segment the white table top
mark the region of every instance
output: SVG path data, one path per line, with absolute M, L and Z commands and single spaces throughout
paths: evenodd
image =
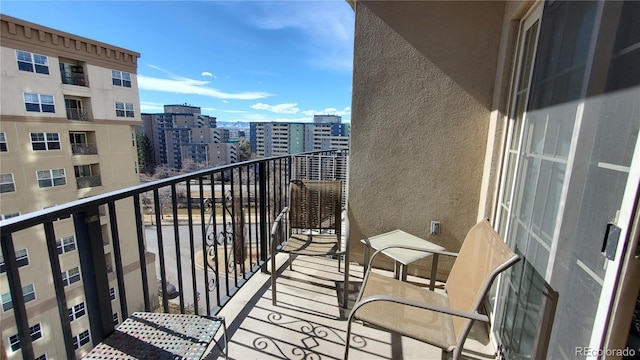
M 389 232 L 367 238 L 360 240 L 363 244 L 372 248 L 378 250 L 385 246 L 393 244 L 417 247 L 429 250 L 445 251 L 445 248 L 413 235 L 398 229 Z M 398 248 L 391 248 L 383 251 L 384 254 L 405 265 L 427 257 L 433 255 L 432 253 Z

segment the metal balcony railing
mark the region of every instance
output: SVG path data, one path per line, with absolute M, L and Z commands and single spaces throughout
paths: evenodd
M 68 358 L 75 358 L 74 337 L 71 330 L 66 293 L 64 288 L 54 225 L 55 221 L 72 221 L 84 287 L 90 335 L 95 345 L 114 332 L 111 299 L 118 298 L 119 308 L 114 304 L 114 311 L 119 311 L 122 321 L 132 312 L 140 310 L 170 312 L 168 299 L 172 299 L 172 312 L 215 315 L 256 272 L 265 271 L 269 256 L 269 230 L 279 210 L 287 204 L 289 180 L 292 176 L 292 155 L 258 159 L 209 169 L 155 181 L 79 200 L 0 221 L 0 241 L 13 308 L 13 316 L 18 333 L 23 358 L 34 358 L 30 328 L 32 312 L 27 313 L 22 289 L 29 279 L 24 279 L 16 259 L 16 249 L 27 248 L 33 239 L 39 237 L 37 244 L 46 243 L 49 258 L 37 260 L 51 271 L 52 285 L 36 289 L 39 299 L 57 301 L 59 319 L 42 325 L 62 334 L 63 344 L 57 344 L 58 348 L 65 349 Z M 112 247 L 113 271 L 110 275 L 105 257 L 101 220 L 105 222 Z M 124 273 L 123 268 L 129 267 L 132 255 L 140 271 Z M 107 217 L 99 217 L 100 209 L 103 205 L 107 207 Z M 11 322 L 12 313 L 5 313 L 2 320 Z M 130 309 L 126 304 L 140 304 L 140 309 Z M 175 277 L 169 278 L 168 270 L 176 271 Z M 334 152 L 325 151 L 305 154 L 329 154 Z M 126 257 L 129 261 L 123 264 L 123 244 Z M 23 231 L 31 231 L 26 237 Z
M 62 83 L 64 84 L 82 86 L 87 86 L 87 83 L 85 75 L 81 73 L 74 73 L 69 75 L 64 73 L 62 73 Z
M 72 149 L 72 153 L 75 155 L 93 155 L 98 154 L 97 149 L 97 145 L 94 143 L 74 143 L 76 144 L 71 144 Z
M 92 175 L 90 176 L 84 176 L 76 178 L 76 180 L 78 188 L 84 188 L 100 186 L 102 185 L 101 180 L 101 176 L 99 175 Z
M 69 120 L 73 120 L 88 121 L 87 112 L 79 109 L 71 108 L 66 108 L 67 119 Z

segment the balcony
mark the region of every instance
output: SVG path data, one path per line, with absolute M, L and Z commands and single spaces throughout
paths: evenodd
M 72 144 L 74 143 L 71 144 L 72 150 L 72 154 L 75 155 L 94 155 L 98 154 L 97 148 L 97 144 L 93 143 L 78 143 Z
M 286 203 L 293 157 L 288 155 L 244 162 L 190 173 L 100 195 L 14 218 L 0 223 L 2 234 L 2 250 L 7 263 L 7 277 L 15 309 L 2 320 L 14 318 L 21 339 L 22 357 L 29 358 L 36 356 L 29 332 L 33 310 L 28 311 L 19 291 L 28 280 L 15 261 L 15 249 L 25 248 L 27 239 L 18 238 L 21 232 L 44 229 L 44 240 L 49 246 L 49 259 L 42 260 L 50 270 L 53 286 L 37 288 L 38 299 L 50 299 L 58 307 L 50 312 L 61 321 L 45 325 L 58 334 L 58 357 L 83 356 L 91 345 L 74 350 L 69 317 L 63 315 L 69 307 L 63 286 L 53 224 L 59 218 L 71 215 L 74 224 L 92 339 L 96 344 L 114 331 L 114 324 L 100 319 L 111 319 L 116 311 L 123 320 L 136 310 L 225 316 L 228 328 L 229 353 L 232 358 L 341 358 L 346 334 L 346 312 L 339 305 L 343 277 L 335 259 L 300 256 L 294 259 L 292 272 L 287 265 L 288 256 L 282 254 L 277 257 L 279 304 L 271 306 L 269 267 L 269 229 L 280 208 Z M 438 349 L 410 339 L 356 324 L 353 331 L 351 358 L 440 358 Z M 483 327 L 477 327 L 465 345 L 473 358 L 491 358 L 495 352 Z M 362 279 L 362 267 L 353 264 L 350 271 L 349 291 L 352 302 Z M 104 255 L 103 237 L 111 238 L 112 251 L 109 256 Z M 108 208 L 109 226 L 100 223 L 106 218 L 98 216 L 103 205 Z M 130 274 L 124 270 L 139 262 L 139 271 Z M 410 281 L 427 284 L 426 279 L 409 277 Z M 162 290 L 171 288 L 170 283 L 177 290 L 164 296 Z M 322 152 L 328 157 L 336 152 Z M 346 153 L 338 158 L 346 159 Z
M 84 67 L 78 62 L 73 60 L 69 60 L 61 59 L 63 61 L 69 61 L 69 63 L 61 62 L 60 65 L 60 69 L 62 81 L 63 84 L 81 86 L 87 86 L 87 80 L 84 74 Z
M 86 111 L 82 111 L 81 109 L 73 108 L 66 108 L 66 112 L 67 118 L 69 120 L 89 121 Z
M 99 175 L 89 175 L 91 176 L 87 176 L 77 177 L 76 179 L 77 185 L 79 189 L 93 187 L 102 186 L 101 180 L 101 176 Z

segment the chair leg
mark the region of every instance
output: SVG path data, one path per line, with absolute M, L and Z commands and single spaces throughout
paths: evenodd
M 347 324 L 347 328 L 345 344 L 345 350 L 343 359 L 346 360 L 348 359 L 350 343 L 351 335 L 352 316 L 349 316 Z
M 276 263 L 275 254 L 272 254 L 271 259 L 271 278 L 272 298 L 272 306 L 276 306 L 277 301 L 276 296 L 277 296 L 276 287 L 276 280 L 277 274 Z

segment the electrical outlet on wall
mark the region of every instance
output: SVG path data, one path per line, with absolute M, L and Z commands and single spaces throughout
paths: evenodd
M 436 235 L 440 234 L 440 222 L 438 221 L 431 221 L 430 226 L 430 235 Z

